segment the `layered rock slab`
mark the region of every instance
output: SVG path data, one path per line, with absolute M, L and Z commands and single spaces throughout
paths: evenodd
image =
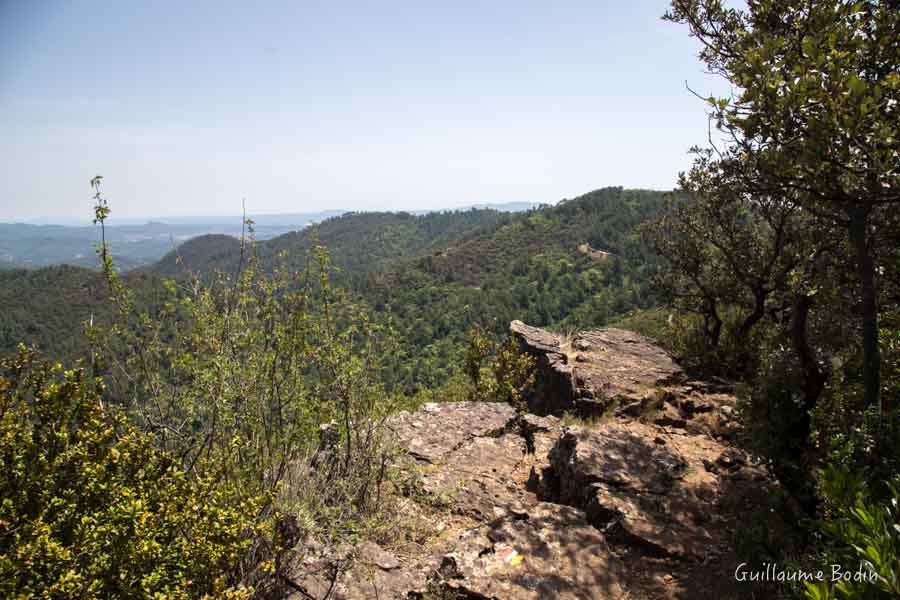
M 402 412 L 387 421 L 387 428 L 406 451 L 408 455 L 423 463 L 438 464 L 448 455 L 471 441 L 480 437 L 498 437 L 516 413 L 512 407 L 503 403 L 461 402 L 450 404 L 429 403 L 413 413 Z
M 624 577 L 624 565 L 611 553 L 604 536 L 587 522 L 583 512 L 566 506 L 543 502 L 538 502 L 512 518 L 498 520 L 487 527 L 465 532 L 451 551 L 444 556 L 441 571 L 447 589 L 463 592 L 464 597 L 541 600 L 547 598 L 572 599 L 610 599 L 623 597 L 624 591 L 620 583 Z
M 754 503 L 752 494 L 765 494 L 769 483 L 764 472 L 726 443 L 736 401 L 726 385 L 687 381 L 667 354 L 638 334 L 607 329 L 580 334 L 565 343 L 552 333 L 515 322 L 510 326 L 526 350 L 538 357 L 538 379 L 529 402 L 530 410 L 548 415 L 570 412 L 589 414 L 617 402 L 619 409 L 603 418 L 567 427 L 555 416 L 518 415 L 507 404 L 469 403 L 428 404 L 416 411 L 392 416 L 386 427 L 401 451 L 397 465 L 406 478 L 389 496 L 396 513 L 417 521 L 422 539 L 381 538 L 341 553 L 329 548 L 318 555 L 313 552 L 296 568 L 297 598 L 489 598 L 508 600 L 547 598 L 733 598 L 728 570 L 733 570 L 732 536 L 739 520 Z M 533 432 L 534 454 L 527 454 L 522 430 Z
M 669 354 L 648 338 L 633 332 L 612 328 L 599 329 L 578 334 L 569 341 L 545 330 L 527 325 L 520 321 L 510 323 L 510 334 L 519 340 L 521 349 L 535 357 L 538 373 L 535 384 L 526 397 L 529 410 L 538 414 L 561 415 L 569 411 L 586 416 L 601 414 L 613 405 L 644 402 L 662 387 L 678 383 L 684 380 L 684 373 Z
M 583 509 L 590 523 L 605 533 L 611 543 L 632 546 L 652 556 L 697 562 L 707 560 L 711 552 L 728 545 L 735 517 L 728 504 L 734 496 L 743 497 L 750 488 L 764 488 L 771 482 L 764 470 L 752 464 L 742 453 L 706 436 L 668 431 L 656 425 L 637 422 L 611 422 L 595 428 L 579 427 L 567 428 L 549 454 L 549 466 L 544 472 L 541 484 L 544 497 Z M 727 467 L 741 482 L 735 486 L 734 476 L 723 473 Z
M 684 372 L 667 352 L 647 337 L 627 330 L 608 328 L 578 333 L 565 350 L 567 354 L 576 365 L 573 374 L 577 388 L 584 390 L 583 395 L 626 403 L 630 401 L 640 401 L 661 387 L 677 383 L 684 379 Z

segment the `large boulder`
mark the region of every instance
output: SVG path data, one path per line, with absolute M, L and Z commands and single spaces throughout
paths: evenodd
M 529 410 L 537 414 L 561 415 L 568 412 L 589 416 L 601 414 L 615 404 L 647 403 L 662 387 L 677 384 L 684 380 L 684 373 L 667 352 L 648 338 L 634 332 L 612 328 L 599 329 L 578 334 L 567 343 L 557 335 L 543 329 L 527 325 L 520 321 L 511 321 L 510 332 L 519 342 L 521 349 L 535 357 L 538 371 L 535 383 L 526 398 Z
M 535 382 L 526 399 L 529 412 L 540 415 L 561 415 L 575 410 L 578 391 L 574 384 L 573 369 L 561 347 L 558 336 L 545 330 L 527 325 L 521 321 L 515 320 L 510 323 L 510 333 L 518 340 L 521 350 L 535 357 L 537 372 Z

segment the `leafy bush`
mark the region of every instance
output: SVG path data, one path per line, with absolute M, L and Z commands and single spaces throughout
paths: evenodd
M 468 399 L 473 400 L 504 402 L 510 404 L 521 413 L 525 412 L 524 395 L 526 391 L 534 382 L 534 374 L 535 358 L 520 349 L 518 341 L 513 336 L 507 336 L 501 344 L 494 343 L 484 330 L 476 326 L 470 330 L 468 347 L 465 359 L 465 371 L 468 377 Z
M 525 402 L 525 393 L 534 384 L 535 376 L 534 370 L 535 362 L 534 357 L 522 351 L 517 340 L 509 335 L 504 342 L 498 347 L 492 366 L 495 384 L 494 396 L 499 401 L 505 402 L 516 408 L 521 415 L 528 411 Z
M 26 352 L 3 368 L 12 374 L 2 380 L 3 491 L 0 519 L 2 590 L 21 597 L 196 598 L 209 595 L 273 597 L 284 595 L 289 552 L 302 537 L 313 534 L 333 546 L 355 542 L 366 518 L 378 510 L 388 457 L 381 426 L 395 404 L 376 381 L 380 368 L 376 357 L 391 352 L 390 338 L 332 284 L 328 253 L 315 244 L 303 272 L 292 271 L 284 256 L 275 261 L 271 275 L 259 269 L 249 220 L 250 236 L 241 241 L 241 262 L 234 272 L 167 282 L 162 300 L 148 309 L 117 273 L 104 241 L 97 248 L 109 288 L 109 310 L 116 315 L 112 326 L 88 325 L 89 364 L 63 374 L 60 367 L 34 367 L 35 358 Z M 95 214 L 102 231 L 109 209 L 95 177 Z
M 892 410 L 879 415 L 876 407 L 865 407 L 861 394 L 842 376 L 827 392 L 813 413 L 814 439 L 825 466 L 819 476 L 820 516 L 818 528 L 822 535 L 817 554 L 818 563 L 861 566 L 878 577 L 874 581 L 828 581 L 806 586 L 806 597 L 814 600 L 834 598 L 871 599 L 900 596 L 900 468 L 900 411 Z M 889 406 L 896 406 L 900 384 L 900 324 L 897 311 L 885 313 L 880 337 L 884 396 Z
M 0 596 L 11 598 L 194 598 L 208 596 L 247 597 L 249 590 L 228 589 L 237 579 L 235 567 L 256 532 L 254 523 L 263 499 L 253 496 L 237 502 L 233 488 L 217 477 L 217 470 L 205 465 L 198 477 L 188 477 L 175 456 L 155 448 L 154 439 L 130 424 L 121 411 L 103 404 L 103 381 L 88 377 L 82 367 L 67 371 L 39 359 L 35 352 L 21 345 L 18 356 L 0 361 Z
M 900 597 L 900 477 L 887 483 L 888 495 L 884 501 L 876 501 L 867 490 L 863 478 L 839 468 L 830 468 L 822 476 L 822 489 L 828 513 L 821 526 L 827 537 L 822 559 L 824 564 L 841 565 L 845 569 L 859 565 L 860 572 L 870 576 L 855 578 L 842 578 L 836 582 L 831 576 L 825 581 L 805 584 L 807 598 L 811 600 L 825 600 L 838 597 L 856 600 Z

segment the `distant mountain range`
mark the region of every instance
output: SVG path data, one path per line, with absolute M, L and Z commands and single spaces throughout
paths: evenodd
M 31 268 L 62 264 L 90 267 L 97 267 L 96 246 L 100 238 L 99 227 L 91 225 L 74 226 L 54 225 L 39 225 L 19 223 L 0 223 L 0 268 L 20 267 Z M 240 236 L 242 229 L 241 218 L 229 223 L 213 223 L 179 224 L 152 222 L 136 225 L 121 225 L 109 224 L 106 228 L 106 237 L 122 269 L 129 269 L 153 263 L 185 241 L 202 235 L 215 234 L 235 237 Z M 268 239 L 301 229 L 326 217 L 322 216 L 315 220 L 311 219 L 295 224 L 276 225 L 260 224 L 254 225 L 257 239 Z
M 117 217 L 113 214 L 107 222 L 112 226 L 138 226 L 154 223 L 163 223 L 169 225 L 240 225 L 242 217 L 238 215 L 154 216 L 146 217 Z M 355 211 L 347 209 L 335 209 L 323 211 L 306 213 L 268 213 L 247 215 L 258 225 L 275 227 L 304 226 L 311 222 L 318 222 L 350 212 L 373 212 L 371 211 Z M 402 211 L 393 211 L 421 215 L 434 212 L 463 211 L 474 209 L 485 209 L 503 212 L 521 212 L 539 207 L 543 203 L 513 201 L 502 203 L 481 203 L 461 207 Z M 92 225 L 90 219 L 71 217 L 54 217 L 50 216 L 19 219 L 4 224 L 52 225 L 70 227 L 83 227 Z
M 29 222 L 15 223 L 0 223 L 0 268 L 35 268 L 59 264 L 93 267 L 97 267 L 96 244 L 99 239 L 99 229 L 89 222 L 63 218 L 39 218 Z M 125 270 L 150 265 L 187 240 L 206 235 L 239 237 L 242 232 L 242 216 L 193 216 L 140 219 L 111 217 L 107 222 L 106 235 L 121 268 Z M 328 210 L 319 212 L 248 215 L 254 222 L 255 237 L 259 240 L 271 239 L 350 212 L 343 210 Z M 539 207 L 538 203 L 511 202 L 507 203 L 488 203 L 448 210 L 425 210 L 399 214 L 425 215 L 434 213 L 485 210 L 508 213 L 524 211 Z
M 170 225 L 211 225 L 240 226 L 242 219 L 241 215 L 209 215 L 126 217 L 120 217 L 112 214 L 107 222 L 112 226 L 139 226 L 151 223 L 164 223 Z M 249 214 L 248 216 L 261 225 L 276 226 L 302 226 L 310 222 L 317 222 L 335 216 L 343 214 L 348 211 L 341 209 L 307 213 L 295 213 Z M 43 225 L 53 225 L 71 227 L 83 227 L 92 225 L 91 220 L 86 218 L 62 217 L 39 217 L 16 220 L 15 224 Z

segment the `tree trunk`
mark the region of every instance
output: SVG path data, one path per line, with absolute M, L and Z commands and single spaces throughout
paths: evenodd
M 722 322 L 717 310 L 715 300 L 708 300 L 708 305 L 707 310 L 704 315 L 704 327 L 706 335 L 710 342 L 712 348 L 717 348 L 720 340 L 722 327 Z
M 862 325 L 864 396 L 866 407 L 876 406 L 882 415 L 880 387 L 880 362 L 874 262 L 869 250 L 867 229 L 869 212 L 865 209 L 859 209 L 850 213 L 849 235 L 856 254 L 857 274 L 861 291 L 861 304 L 860 308 Z
M 754 293 L 754 309 L 743 321 L 740 326 L 737 333 L 737 341 L 741 348 L 737 363 L 738 370 L 743 373 L 747 370 L 752 356 L 755 352 L 755 348 L 748 344 L 748 338 L 753 328 L 765 315 L 765 306 L 768 293 L 763 287 L 758 287 Z
M 809 344 L 807 334 L 807 325 L 809 312 L 812 305 L 812 297 L 799 291 L 794 297 L 792 313 L 791 330 L 791 336 L 794 349 L 800 363 L 804 381 L 803 385 L 804 389 L 803 409 L 807 413 L 814 408 L 826 382 L 826 376 L 819 367 L 814 352 Z
M 739 339 L 743 341 L 749 334 L 751 330 L 765 315 L 765 305 L 768 293 L 764 288 L 758 288 L 754 294 L 754 309 L 744 320 L 739 328 L 738 335 Z

